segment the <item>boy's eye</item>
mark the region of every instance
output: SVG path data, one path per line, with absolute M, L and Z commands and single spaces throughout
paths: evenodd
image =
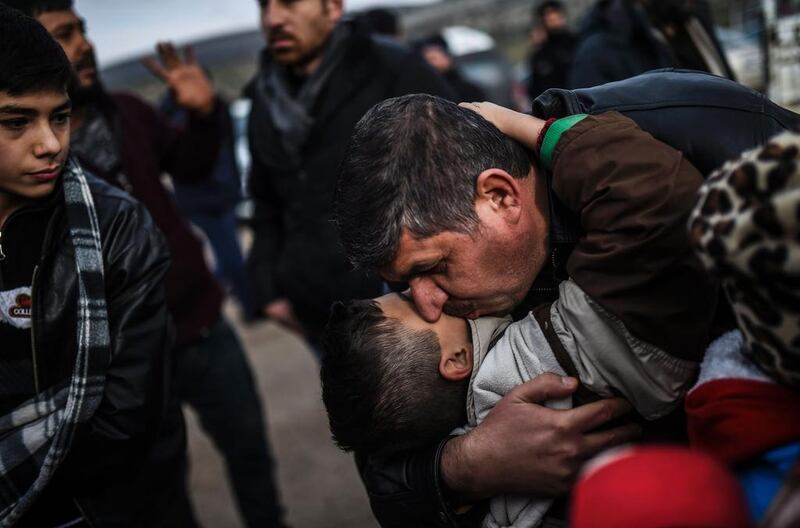
M 64 112 L 57 114 L 52 117 L 52 121 L 57 124 L 62 125 L 68 123 L 71 117 L 71 113 L 69 112 Z
M 0 125 L 1 125 L 5 128 L 13 130 L 20 130 L 24 128 L 29 123 L 28 119 L 24 118 L 16 118 L 10 119 L 0 121 Z

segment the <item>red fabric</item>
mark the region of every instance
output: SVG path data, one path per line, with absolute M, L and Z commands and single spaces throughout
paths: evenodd
M 704 453 L 677 447 L 646 447 L 631 449 L 584 476 L 575 487 L 570 513 L 570 526 L 574 528 L 671 528 L 675 527 L 742 528 L 753 526 L 742 491 L 734 477 L 718 462 Z
M 686 398 L 687 424 L 691 446 L 713 453 L 727 464 L 733 465 L 759 454 L 789 443 L 800 441 L 800 393 L 775 383 L 740 379 L 720 379 L 708 382 L 693 390 Z

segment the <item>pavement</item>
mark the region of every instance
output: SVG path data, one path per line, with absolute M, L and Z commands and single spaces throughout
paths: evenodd
M 317 361 L 301 339 L 272 323 L 266 322 L 245 326 L 240 323 L 232 307 L 228 306 L 225 311 L 239 332 L 255 375 L 264 406 L 273 455 L 277 464 L 277 475 L 289 525 L 296 528 L 379 528 L 370 511 L 366 494 L 358 476 L 352 456 L 337 449 L 330 438 L 325 411 L 321 400 Z M 198 520 L 207 528 L 235 528 L 243 526 L 235 507 L 221 458 L 200 428 L 191 410 L 187 410 L 190 465 L 190 491 Z

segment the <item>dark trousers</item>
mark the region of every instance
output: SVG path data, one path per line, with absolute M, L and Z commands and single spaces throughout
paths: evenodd
M 210 327 L 208 336 L 196 342 L 179 347 L 176 351 L 176 388 L 182 402 L 190 405 L 198 415 L 201 425 L 223 456 L 240 512 L 249 527 L 281 527 L 283 514 L 274 477 L 274 469 L 261 406 L 251 370 L 239 340 L 223 317 Z

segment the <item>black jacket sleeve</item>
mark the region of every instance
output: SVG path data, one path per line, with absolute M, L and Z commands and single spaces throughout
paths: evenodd
M 172 360 L 172 333 L 165 302 L 163 283 L 169 263 L 168 251 L 162 235 L 141 205 L 123 202 L 113 224 L 103 237 L 107 308 L 111 346 L 111 354 L 102 401 L 91 420 L 77 431 L 72 450 L 58 472 L 78 497 L 107 486 L 133 480 L 140 471 L 148 454 L 157 441 L 169 395 Z
M 250 178 L 250 192 L 254 207 L 253 217 L 251 223 L 254 233 L 253 244 L 247 258 L 247 270 L 252 290 L 254 308 L 259 312 L 255 315 L 260 315 L 262 309 L 269 303 L 279 297 L 281 293 L 273 278 L 274 267 L 281 252 L 284 231 L 283 220 L 283 206 L 277 198 L 277 194 L 274 190 L 267 169 L 253 156 Z
M 436 445 L 420 451 L 385 456 L 370 454 L 356 454 L 357 465 L 367 490 L 373 513 L 383 528 L 450 528 L 472 526 L 478 526 L 485 512 L 483 508 L 474 508 L 464 516 L 458 516 L 448 502 L 440 483 L 439 469 L 441 453 L 449 437 Z M 474 523 L 477 516 L 478 524 Z

